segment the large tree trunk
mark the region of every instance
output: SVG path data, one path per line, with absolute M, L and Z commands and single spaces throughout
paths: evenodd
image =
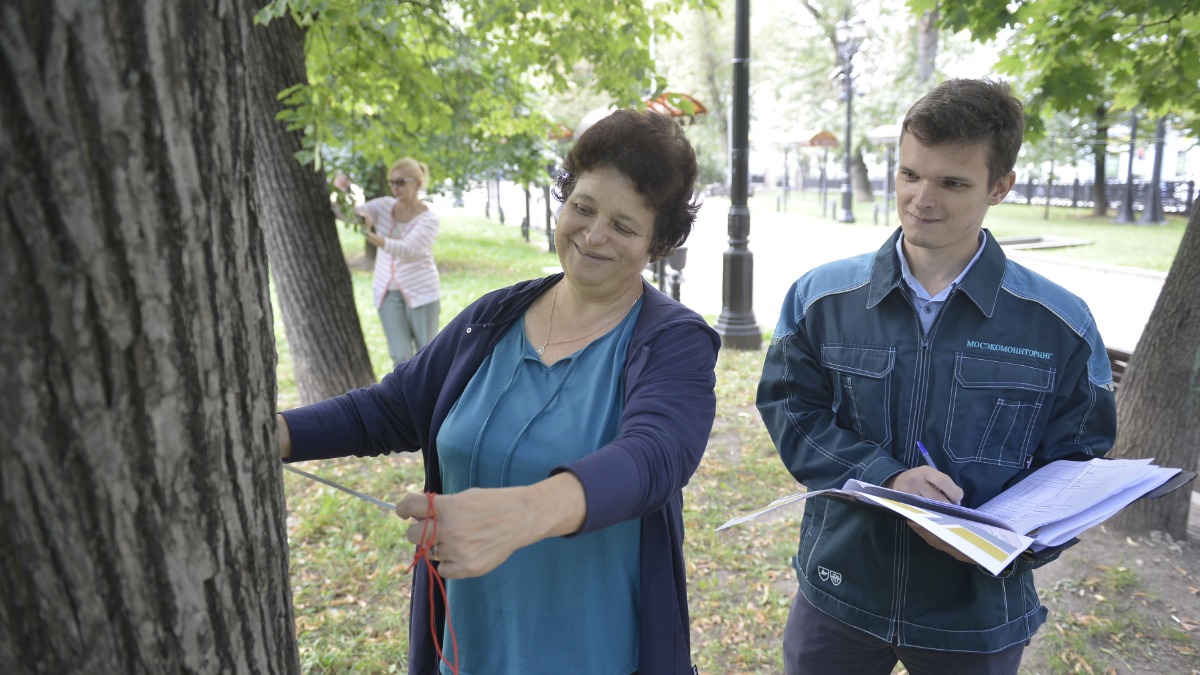
M 59 0 L 11 0 L 0 6 L 0 294 L 0 627 L 0 673 L 293 673 L 299 670 L 289 583 L 284 504 L 274 428 L 275 368 L 265 251 L 253 208 L 254 181 L 243 53 L 249 25 L 241 2 L 66 2 Z
M 303 31 L 288 16 L 254 28 L 249 42 L 254 141 L 260 215 L 301 403 L 312 403 L 376 381 L 354 301 L 352 282 L 339 242 L 324 177 L 309 166 L 300 165 L 293 154 L 301 149 L 300 131 L 292 132 L 274 118 L 281 108 L 275 96 L 287 87 L 306 81 Z
M 874 192 L 869 177 L 867 167 L 864 160 L 862 150 L 860 146 L 855 146 L 852 156 L 852 169 L 853 191 L 854 197 L 857 202 L 869 203 L 874 201 Z
M 917 82 L 922 83 L 927 83 L 931 81 L 936 71 L 936 60 L 939 42 L 938 21 L 938 9 L 925 11 L 918 19 L 917 55 L 918 63 Z
M 1165 222 L 1162 200 L 1162 179 L 1167 118 L 1163 115 L 1156 119 L 1154 146 L 1155 151 L 1151 179 L 1145 196 L 1142 216 L 1140 222 L 1144 224 L 1161 224 Z
M 1092 215 L 1099 217 L 1106 217 L 1108 209 L 1106 182 L 1107 178 L 1106 167 L 1108 135 L 1107 117 L 1107 107 L 1102 105 L 1097 107 L 1094 113 L 1096 124 L 1096 129 L 1092 144 L 1094 173 L 1093 178 L 1093 190 L 1092 194 L 1093 202 Z
M 1118 432 L 1117 442 L 1110 457 L 1154 457 L 1159 465 L 1196 470 L 1200 453 L 1200 353 L 1200 297 L 1195 290 L 1200 287 L 1200 209 L 1194 209 L 1174 261 L 1152 313 L 1125 372 L 1117 400 Z M 1113 519 L 1112 524 L 1121 531 L 1142 533 L 1161 529 L 1177 539 L 1186 539 L 1191 489 L 1182 489 L 1159 500 L 1139 500 Z
M 728 69 L 728 56 L 716 48 L 720 41 L 710 39 L 705 39 L 701 48 L 704 66 L 704 84 L 708 96 L 710 113 L 705 120 L 714 120 L 719 130 L 720 153 L 725 157 L 730 157 L 729 138 L 729 116 L 726 102 L 730 97 L 717 73 Z M 714 23 L 708 12 L 698 12 L 703 35 L 710 38 L 716 34 Z

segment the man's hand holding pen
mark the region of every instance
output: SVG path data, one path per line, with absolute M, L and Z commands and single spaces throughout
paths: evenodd
M 928 499 L 955 504 L 960 504 L 964 493 L 951 477 L 929 466 L 918 466 L 900 473 L 885 483 L 884 487 L 924 497 Z
M 928 499 L 959 505 L 963 497 L 963 490 L 954 483 L 953 479 L 939 470 L 928 450 L 921 441 L 917 441 L 916 446 L 927 466 L 918 466 L 898 474 L 888 481 L 884 486 L 889 488 L 924 497 Z
M 898 474 L 888 481 L 884 486 L 900 491 L 921 496 L 929 499 L 959 505 L 964 495 L 963 491 L 950 476 L 939 471 L 928 451 L 921 442 L 917 442 L 918 449 L 924 460 L 926 465 L 914 467 Z M 909 526 L 930 546 L 949 555 L 962 562 L 976 564 L 971 559 L 922 528 L 909 521 Z

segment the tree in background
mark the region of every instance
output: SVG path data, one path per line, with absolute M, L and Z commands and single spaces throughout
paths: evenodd
M 1200 288 L 1200 208 L 1194 207 L 1178 251 L 1147 324 L 1124 374 L 1117 397 L 1118 438 L 1110 457 L 1155 457 L 1158 464 L 1194 471 L 1200 466 L 1200 365 L 1200 303 L 1195 289 Z M 1191 489 L 1181 489 L 1159 500 L 1140 500 L 1114 517 L 1110 523 L 1121 531 L 1138 533 L 1161 529 L 1177 539 L 1187 539 Z
M 809 13 L 831 54 L 839 54 L 839 44 L 836 33 L 836 24 L 843 19 L 855 20 L 862 17 L 855 15 L 862 9 L 856 9 L 853 2 L 847 2 L 840 0 L 831 0 L 825 4 L 811 0 L 802 0 L 799 4 Z M 852 182 L 854 199 L 860 202 L 870 202 L 874 199 L 863 156 L 863 143 L 858 139 L 845 137 L 842 141 L 844 151 L 851 154 L 852 175 L 846 178 Z M 847 93 L 862 97 L 863 89 L 856 83 L 863 79 L 860 74 L 863 57 L 861 49 L 850 57 L 860 62 L 860 67 L 852 69 L 855 83 L 848 93 L 844 81 L 845 75 L 843 70 L 842 78 L 836 81 L 837 94 L 843 106 L 851 104 L 846 99 Z M 865 118 L 859 111 L 854 128 L 859 137 L 865 136 L 865 130 L 871 127 L 864 126 Z M 844 68 L 839 55 L 835 67 Z
M 4 430 L 0 456 L 0 673 L 299 673 L 288 566 L 284 503 L 275 436 L 275 365 L 266 255 L 255 212 L 255 178 L 245 48 L 250 26 L 243 3 L 14 0 L 0 5 L 0 184 L 4 208 L 0 210 L 0 422 Z
M 1092 136 L 1089 120 L 1062 113 L 1055 113 L 1044 122 L 1043 134 L 1024 143 L 1018 161 L 1020 165 L 1017 171 L 1017 190 L 1024 192 L 1032 180 L 1046 187 L 1046 200 L 1042 218 L 1049 219 L 1051 202 L 1050 197 L 1051 185 L 1061 184 L 1059 172 L 1066 166 L 1073 166 L 1086 156 L 1092 153 L 1089 140 Z
M 938 9 L 934 7 L 920 13 L 917 18 L 917 67 L 916 80 L 924 85 L 929 86 L 936 72 L 936 64 L 939 40 L 938 19 Z
M 1089 111 L 1142 108 L 1157 116 L 1175 110 L 1194 138 L 1200 131 L 1200 7 L 1187 1 L 1129 0 L 1117 7 L 1080 0 L 1021 0 L 1001 4 L 988 0 L 942 0 L 939 4 L 944 27 L 969 30 L 978 39 L 990 39 L 1003 30 L 1012 32 L 1000 68 L 1011 73 L 1022 72 L 1034 102 L 1030 109 L 1032 130 L 1037 131 L 1045 109 Z M 1200 375 L 1200 296 L 1194 292 L 1200 283 L 1200 209 L 1194 209 L 1164 286 L 1128 367 L 1118 398 L 1118 438 L 1110 457 L 1154 456 L 1160 464 L 1194 470 L 1200 462 Z M 1186 538 L 1190 491 L 1182 490 L 1157 502 L 1141 501 L 1112 520 L 1114 526 L 1133 533 L 1162 528 L 1176 538 Z M 915 12 L 933 6 L 933 0 L 909 0 Z
M 576 86 L 569 76 L 581 62 L 592 66 L 593 86 L 622 104 L 644 99 L 653 69 L 648 47 L 652 20 L 678 3 L 662 3 L 648 9 L 639 3 L 579 1 L 517 5 L 499 0 L 468 0 L 464 2 L 397 3 L 386 0 L 273 0 L 257 13 L 255 60 L 258 167 L 265 180 L 260 196 L 273 272 L 302 402 L 320 400 L 374 380 L 329 207 L 324 175 L 342 170 L 361 186 L 383 188 L 381 168 L 408 154 L 429 164 L 435 192 L 501 176 L 518 183 L 547 182 L 546 164 L 554 162 L 554 123 L 539 106 L 540 97 Z M 710 0 L 689 0 L 690 4 L 706 7 Z
M 732 106 L 732 59 L 734 47 L 733 22 L 725 18 L 732 14 L 732 5 L 727 2 L 722 10 L 686 9 L 669 20 L 680 32 L 674 39 L 656 38 L 656 55 L 665 77 L 677 88 L 691 93 L 707 106 L 709 112 L 684 128 L 696 152 L 700 171 L 698 182 L 702 186 L 712 184 L 728 185 L 730 168 L 729 145 L 729 124 Z
M 256 83 L 250 88 L 259 220 L 263 230 L 301 403 L 312 403 L 376 381 L 353 297 L 352 280 L 342 254 L 324 175 L 311 164 L 295 160 L 305 144 L 302 129 L 290 129 L 275 119 L 283 110 L 275 94 L 306 81 L 303 30 L 293 21 L 275 21 L 253 28 L 248 39 L 249 75 Z

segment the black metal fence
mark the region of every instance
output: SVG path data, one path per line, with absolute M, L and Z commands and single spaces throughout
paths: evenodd
M 1056 184 L 1031 180 L 1014 186 L 1005 201 L 1011 203 L 1046 204 L 1048 199 L 1052 206 L 1092 208 L 1094 204 L 1093 183 L 1076 180 L 1070 183 Z M 1189 214 L 1197 197 L 1195 180 L 1183 181 L 1162 181 L 1159 186 L 1163 213 Z M 1123 182 L 1106 181 L 1105 193 L 1108 209 L 1121 208 L 1131 186 L 1133 210 L 1140 211 L 1148 204 L 1152 196 L 1150 182 L 1136 181 L 1130 186 Z
M 1094 204 L 1093 182 L 1075 180 L 1069 183 L 1050 183 L 1028 180 L 1014 186 L 1005 201 L 1011 203 L 1045 205 L 1048 198 L 1051 205 L 1056 206 L 1080 208 L 1092 208 Z M 1160 183 L 1162 207 L 1164 213 L 1190 214 L 1198 197 L 1195 180 L 1182 181 L 1164 181 Z M 1106 183 L 1106 198 L 1108 209 L 1113 210 L 1119 209 L 1126 196 L 1126 182 L 1111 180 Z M 1132 186 L 1133 211 L 1142 211 L 1148 201 L 1150 182 L 1135 180 Z M 819 176 L 802 176 L 799 190 L 820 190 Z M 841 178 L 830 180 L 826 186 L 831 194 L 839 193 L 842 187 Z M 872 189 L 877 196 L 882 196 L 884 188 L 884 179 L 871 179 Z

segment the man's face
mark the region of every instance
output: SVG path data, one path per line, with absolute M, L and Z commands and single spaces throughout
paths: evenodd
M 1011 171 L 994 184 L 988 183 L 987 146 L 983 142 L 968 145 L 948 144 L 925 146 L 910 134 L 905 134 L 900 142 L 897 181 L 897 206 L 907 247 L 923 248 L 930 254 L 952 258 L 971 257 L 978 248 L 978 235 L 989 207 L 1002 201 L 1015 182 L 1015 173 Z

